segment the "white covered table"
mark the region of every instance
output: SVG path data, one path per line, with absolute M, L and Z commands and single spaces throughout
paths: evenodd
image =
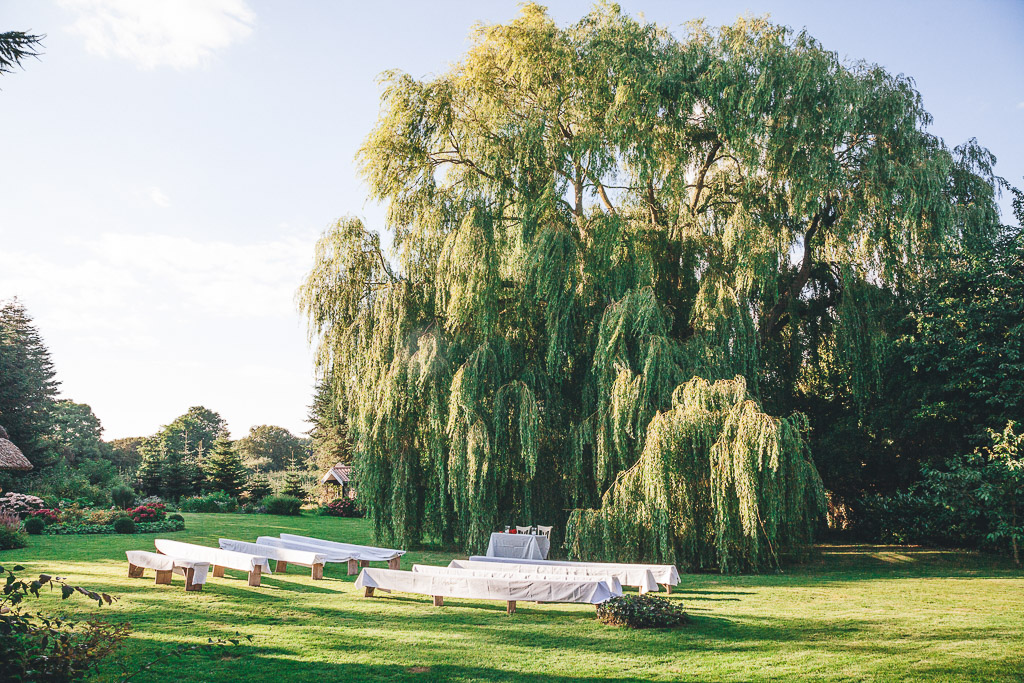
M 514 613 L 517 601 L 582 603 L 589 604 L 598 604 L 614 597 L 605 581 L 511 579 L 450 573 L 442 575 L 419 572 L 363 568 L 355 584 L 357 588 L 364 588 L 366 597 L 372 596 L 375 589 L 413 593 L 433 596 L 435 606 L 443 605 L 443 597 L 507 601 L 509 614 Z
M 568 566 L 550 563 L 518 562 L 513 560 L 505 561 L 493 561 L 498 558 L 491 558 L 492 561 L 464 560 L 452 559 L 448 567 L 472 570 L 498 570 L 525 575 L 588 579 L 612 577 L 622 585 L 638 587 L 641 593 L 658 590 L 658 585 L 652 573 L 646 569 L 631 568 L 627 569 L 602 567 Z
M 548 555 L 550 548 L 550 541 L 545 535 L 513 534 L 497 532 L 491 534 L 486 555 L 490 557 L 537 560 L 544 560 Z
M 469 561 L 490 562 L 517 562 L 523 564 L 533 564 L 547 566 L 583 567 L 592 568 L 607 574 L 612 574 L 618 577 L 623 585 L 638 586 L 643 585 L 644 578 L 642 572 L 649 571 L 657 583 L 663 585 L 669 593 L 670 587 L 679 584 L 679 574 L 677 568 L 673 565 L 587 562 L 560 561 L 531 559 L 519 560 L 510 560 L 505 558 L 485 556 L 472 556 Z

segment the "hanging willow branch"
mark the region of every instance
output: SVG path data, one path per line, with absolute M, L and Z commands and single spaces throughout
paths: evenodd
M 801 417 L 778 419 L 764 414 L 747 392 L 743 378 L 709 383 L 697 377 L 677 388 L 670 409 L 657 415 L 648 425 L 643 453 L 631 468 L 621 472 L 602 498 L 600 510 L 576 510 L 569 519 L 565 543 L 573 557 L 617 561 L 642 561 L 676 564 L 691 569 L 717 568 L 723 572 L 759 570 L 778 565 L 777 548 L 790 548 L 810 541 L 817 515 L 824 505 L 824 491 L 809 454 L 803 432 L 807 428 Z

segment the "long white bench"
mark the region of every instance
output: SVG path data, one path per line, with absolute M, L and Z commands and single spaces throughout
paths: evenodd
M 604 581 L 510 579 L 450 574 L 444 575 L 383 569 L 363 568 L 355 584 L 357 588 L 364 588 L 366 597 L 373 596 L 374 590 L 395 591 L 433 596 L 434 606 L 442 606 L 444 597 L 506 601 L 508 614 L 515 613 L 517 601 L 582 603 L 597 604 L 614 597 Z
M 349 575 L 357 573 L 357 567 L 368 567 L 370 562 L 388 562 L 388 569 L 400 569 L 400 558 L 407 551 L 401 550 L 338 542 L 311 537 L 281 533 L 280 540 L 288 547 L 327 553 L 330 561 L 347 561 Z
M 213 567 L 213 577 L 223 577 L 225 568 L 248 572 L 248 585 L 259 587 L 262 573 L 271 573 L 269 562 L 267 556 L 236 552 L 165 539 L 158 539 L 154 542 L 158 552 L 163 554 L 195 561 L 209 562 Z
M 266 557 L 275 561 L 274 573 L 286 573 L 288 563 L 311 568 L 311 576 L 313 580 L 321 580 L 323 576 L 323 570 L 326 559 L 325 554 L 308 551 L 277 547 L 268 545 L 221 538 L 219 542 L 220 549 Z
M 128 574 L 129 578 L 142 578 L 145 569 L 154 569 L 156 577 L 155 584 L 171 584 L 172 573 L 177 573 L 183 575 L 185 579 L 185 591 L 202 591 L 202 586 L 206 581 L 210 563 L 199 561 L 194 561 L 146 551 L 126 551 L 127 560 L 129 565 Z
M 607 575 L 601 576 L 594 574 L 580 577 L 554 573 L 524 573 L 506 569 L 504 565 L 491 564 L 489 568 L 467 568 L 448 566 L 423 565 L 415 564 L 412 568 L 413 572 L 437 575 L 491 577 L 495 578 L 536 581 L 541 580 L 560 581 L 571 580 L 602 581 L 606 584 L 613 596 L 617 597 L 623 594 L 621 582 L 615 577 Z
M 616 578 L 623 585 L 638 587 L 640 593 L 658 590 L 658 585 L 650 569 L 640 568 L 620 569 L 613 567 L 609 568 L 585 566 L 566 566 L 551 564 L 535 564 L 528 562 L 501 562 L 455 559 L 450 561 L 448 567 L 466 569 L 485 569 L 499 567 L 504 570 L 525 575 L 541 575 L 560 576 L 570 578 L 601 578 L 611 576 Z
M 623 585 L 634 586 L 644 586 L 646 581 L 645 572 L 650 572 L 657 584 L 661 584 L 667 592 L 671 593 L 671 587 L 679 584 L 679 574 L 677 568 L 673 565 L 642 564 L 562 561 L 550 560 L 527 560 L 511 558 L 502 558 L 482 556 L 471 556 L 469 561 L 478 562 L 499 562 L 536 565 L 547 567 L 561 566 L 566 567 L 589 568 L 595 569 L 604 574 L 616 575 Z M 648 588 L 648 590 L 657 590 L 657 586 Z
M 256 544 L 287 550 L 293 550 L 301 552 L 311 552 L 324 555 L 326 563 L 340 563 L 348 565 L 348 575 L 358 574 L 358 559 L 353 557 L 353 553 L 329 548 L 325 546 L 288 541 L 275 537 L 260 536 L 257 539 Z

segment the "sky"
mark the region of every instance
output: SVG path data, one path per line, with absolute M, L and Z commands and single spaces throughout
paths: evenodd
M 0 76 L 0 300 L 17 296 L 33 317 L 52 355 L 64 397 L 90 405 L 103 423 L 105 439 L 150 435 L 195 404 L 219 411 L 237 439 L 257 424 L 275 424 L 303 434 L 314 384 L 312 352 L 294 292 L 312 265 L 313 245 L 323 229 L 342 216 L 356 215 L 383 232 L 383 208 L 369 202 L 353 157 L 379 114 L 379 73 L 397 68 L 423 79 L 442 72 L 465 52 L 473 24 L 505 22 L 517 15 L 519 2 L 383 2 L 215 0 L 0 0 L 0 29 L 45 33 L 44 54 L 15 73 Z M 620 2 L 623 10 L 681 33 L 684 22 L 704 16 L 711 25 L 729 24 L 742 14 L 769 15 L 775 22 L 807 31 L 846 60 L 865 60 L 913 77 L 934 120 L 931 130 L 952 146 L 975 137 L 998 157 L 997 173 L 1024 187 L 1024 1 L 925 2 L 875 1 L 636 0 Z M 551 15 L 562 25 L 575 22 L 593 6 L 588 2 L 548 2 Z

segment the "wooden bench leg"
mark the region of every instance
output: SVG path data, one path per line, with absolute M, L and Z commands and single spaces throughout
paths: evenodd
M 369 587 L 365 587 L 364 593 L 364 597 L 372 597 L 374 594 L 374 587 L 373 587 L 367 586 Z
M 213 576 L 219 578 L 224 576 L 225 568 L 222 566 L 214 565 L 213 570 Z
M 276 560 L 274 571 L 277 573 L 286 573 L 287 569 L 287 561 Z
M 349 576 L 354 575 L 358 573 L 357 561 L 353 559 L 348 559 L 348 567 L 347 572 Z
M 666 583 L 667 584 L 663 584 L 664 587 L 667 594 L 669 594 L 673 591 L 671 585 Z
M 195 571 L 195 568 L 186 568 L 185 573 L 185 590 L 191 592 L 198 592 L 202 590 L 202 584 L 197 584 L 193 583 Z
M 261 582 L 261 565 L 257 565 L 249 572 L 248 577 L 248 586 L 259 587 Z
M 359 561 L 359 567 L 361 568 L 365 568 L 369 567 L 369 561 L 364 560 L 360 560 L 362 561 Z
M 144 572 L 144 568 L 129 563 L 128 574 L 129 578 L 139 578 L 143 576 Z
M 164 585 L 171 584 L 172 580 L 172 570 L 160 571 L 159 569 L 156 573 L 156 578 L 155 583 Z
M 507 613 L 511 615 L 516 612 L 516 601 L 507 601 Z
M 324 565 L 319 563 L 312 565 L 311 576 L 313 580 L 323 580 L 323 573 Z
M 392 570 L 400 570 L 400 557 L 396 557 L 389 560 L 388 564 L 388 568 Z
M 443 596 L 434 595 L 433 598 L 433 606 L 438 607 L 443 606 L 444 602 Z

